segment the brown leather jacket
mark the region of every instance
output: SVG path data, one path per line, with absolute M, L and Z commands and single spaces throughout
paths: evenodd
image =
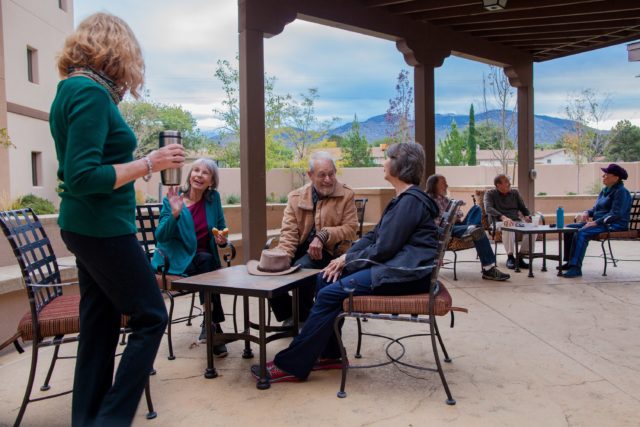
M 354 240 L 356 236 L 357 224 L 357 217 L 353 191 L 347 185 L 337 182 L 334 192 L 329 196 L 317 202 L 315 218 L 313 218 L 312 183 L 309 183 L 289 193 L 287 206 L 284 212 L 278 248 L 286 251 L 291 259 L 294 257 L 297 247 L 305 241 L 315 220 L 316 232 L 326 230 L 329 236 L 324 246 L 325 250 L 335 256 L 334 249 L 336 244 L 345 240 Z

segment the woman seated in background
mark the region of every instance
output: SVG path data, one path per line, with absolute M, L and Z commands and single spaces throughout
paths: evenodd
M 487 280 L 500 281 L 504 281 L 509 279 L 510 275 L 503 273 L 495 266 L 496 258 L 486 234 L 483 229 L 481 223 L 481 208 L 475 204 L 469 211 L 464 219 L 460 210 L 457 213 L 457 222 L 453 227 L 452 236 L 458 238 L 468 238 L 472 239 L 482 266 L 481 270 L 482 278 Z M 434 174 L 427 179 L 426 190 L 427 194 L 435 200 L 439 208 L 440 216 L 446 209 L 450 200 L 447 196 L 448 185 L 445 176 L 438 174 Z M 439 225 L 440 217 L 438 217 L 436 221 Z
M 381 219 L 374 229 L 359 240 L 343 255 L 335 259 L 318 275 L 316 300 L 309 316 L 299 335 L 295 337 L 287 349 L 280 351 L 272 362 L 267 363 L 267 376 L 271 382 L 294 381 L 306 379 L 312 370 L 341 368 L 339 345 L 333 331 L 334 321 L 342 309 L 343 300 L 350 294 L 345 288 L 355 288 L 353 296 L 370 295 L 398 295 L 428 292 L 431 268 L 437 255 L 438 240 L 435 219 L 438 215 L 438 207 L 418 186 L 424 170 L 424 151 L 418 143 L 402 143 L 389 146 L 384 164 L 384 178 L 394 187 L 396 195 L 385 208 Z M 252 375 L 260 379 L 260 366 L 252 366 Z M 409 270 L 397 270 L 389 267 L 407 267 Z
M 168 274 L 190 276 L 212 271 L 221 267 L 217 246 L 226 246 L 227 238 L 221 233 L 215 236 L 212 233 L 212 227 L 222 231 L 226 226 L 221 200 L 217 188 L 219 183 L 218 168 L 213 160 L 206 158 L 199 158 L 192 165 L 183 188 L 171 187 L 163 201 L 159 222 L 156 232 L 157 246 L 170 260 L 170 264 Z M 218 334 L 222 332 L 220 325 L 225 319 L 219 294 L 212 294 L 212 321 Z M 228 354 L 225 344 L 215 345 L 213 351 L 216 356 L 224 357 Z M 157 251 L 152 260 L 152 264 L 155 269 L 164 264 L 164 257 Z M 199 341 L 207 340 L 203 321 Z M 200 303 L 204 304 L 204 294 L 200 292 Z

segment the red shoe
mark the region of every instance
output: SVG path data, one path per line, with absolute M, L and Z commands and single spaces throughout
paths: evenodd
M 342 369 L 342 362 L 341 358 L 319 358 L 313 366 L 311 371 L 323 370 Z
M 300 381 L 300 379 L 280 369 L 272 361 L 266 363 L 266 376 L 270 383 L 285 382 L 296 382 Z M 260 379 L 260 365 L 253 365 L 251 368 L 251 372 L 254 377 L 258 380 Z

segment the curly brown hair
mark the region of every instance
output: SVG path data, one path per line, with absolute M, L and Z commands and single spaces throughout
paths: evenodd
M 104 75 L 114 81 L 123 94 L 128 90 L 134 98 L 140 97 L 140 91 L 144 83 L 144 74 L 145 66 L 140 46 L 132 30 L 124 20 L 111 14 L 101 12 L 89 16 L 80 23 L 74 33 L 67 37 L 62 51 L 57 60 L 57 65 L 60 76 L 64 79 L 69 73 L 70 68 L 77 68 L 88 67 Z

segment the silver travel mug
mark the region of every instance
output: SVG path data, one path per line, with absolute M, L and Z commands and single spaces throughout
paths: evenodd
M 168 186 L 180 185 L 181 181 L 181 168 L 172 168 L 161 171 L 161 180 L 163 185 Z M 182 144 L 182 140 L 180 131 L 170 130 L 166 130 L 159 133 L 159 147 L 161 148 L 167 145 L 175 143 Z

